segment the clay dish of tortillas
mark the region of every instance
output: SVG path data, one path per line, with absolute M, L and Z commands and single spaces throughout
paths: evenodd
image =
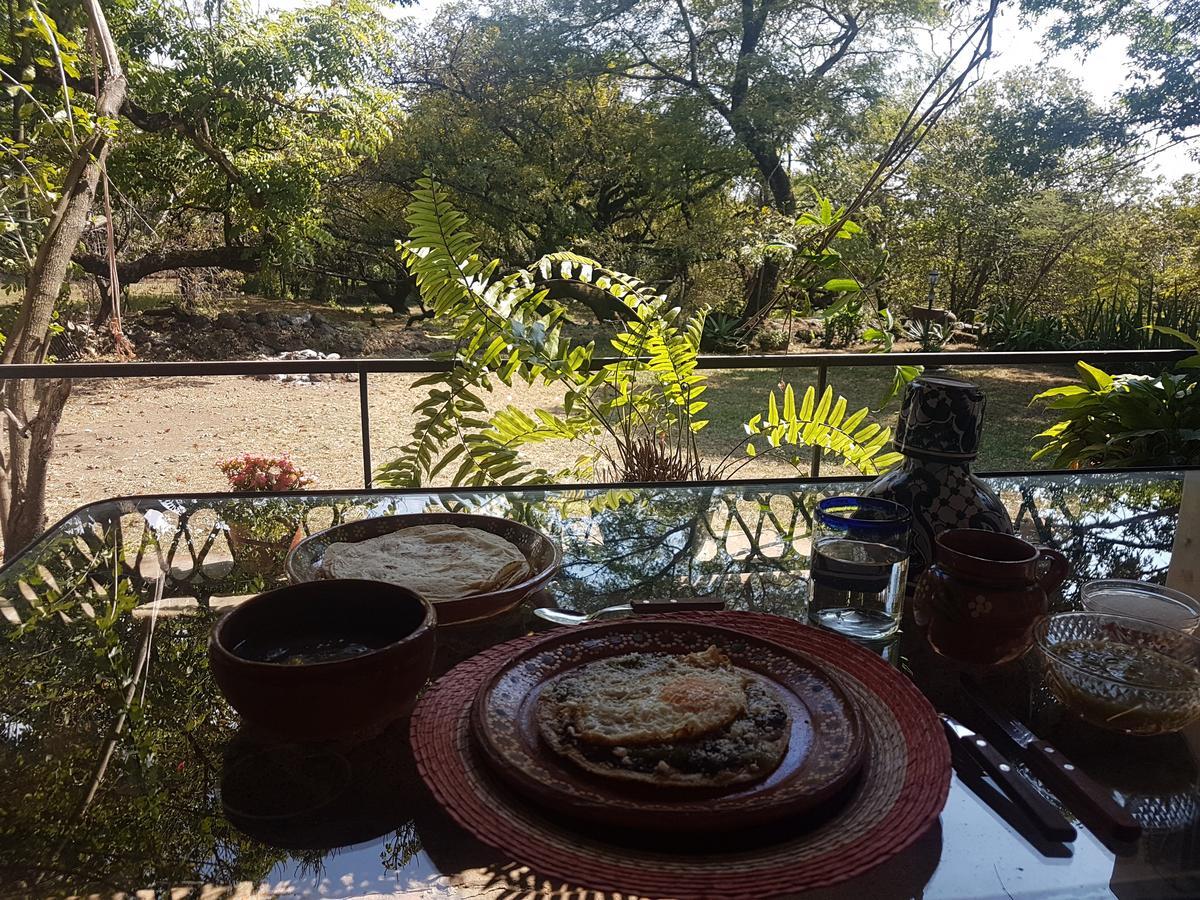
M 464 513 L 430 512 L 368 518 L 343 523 L 305 538 L 289 552 L 285 566 L 289 579 L 294 582 L 335 579 L 365 579 L 401 585 L 419 593 L 434 604 L 439 625 L 481 620 L 511 610 L 555 576 L 561 557 L 558 544 L 526 524 L 499 517 Z
M 418 592 L 432 602 L 457 599 L 506 587 L 519 581 L 529 574 L 529 565 L 524 553 L 504 538 L 475 528 L 436 524 L 414 526 L 366 540 L 331 544 L 324 553 L 323 567 L 331 577 L 369 579 L 397 584 Z

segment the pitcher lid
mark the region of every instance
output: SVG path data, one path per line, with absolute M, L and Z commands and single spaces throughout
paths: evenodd
M 951 461 L 970 461 L 977 456 L 981 438 L 985 400 L 984 392 L 972 382 L 941 375 L 922 375 L 910 383 L 906 389 L 894 438 L 896 450 L 907 455 Z

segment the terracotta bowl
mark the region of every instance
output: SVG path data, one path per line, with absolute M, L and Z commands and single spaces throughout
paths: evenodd
M 415 592 L 402 587 L 367 580 L 333 579 L 283 587 L 254 597 L 237 606 L 218 621 L 210 637 L 208 652 L 210 669 L 221 692 L 245 720 L 276 733 L 303 741 L 369 735 L 410 711 L 430 674 L 435 650 L 436 615 L 431 604 Z M 246 643 L 279 646 L 321 638 L 352 635 L 373 648 L 346 658 L 297 664 L 257 661 L 234 652 Z

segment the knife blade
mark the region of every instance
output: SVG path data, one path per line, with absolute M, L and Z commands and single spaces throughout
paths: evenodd
M 966 698 L 978 712 L 983 722 L 990 726 L 989 731 L 1016 758 L 1021 762 L 1089 828 L 1100 837 L 1107 837 L 1123 842 L 1137 841 L 1141 834 L 1141 828 L 1128 812 L 1114 799 L 1111 792 L 1083 772 L 1049 742 L 1039 739 L 1024 723 L 992 706 L 984 697 L 977 681 L 965 673 L 961 680 Z
M 938 713 L 952 747 L 956 743 L 975 761 L 992 780 L 1028 817 L 1042 835 L 1048 840 L 1065 843 L 1074 841 L 1077 836 L 1076 830 L 1054 806 L 1034 788 L 1032 784 L 994 747 L 984 738 L 948 715 Z

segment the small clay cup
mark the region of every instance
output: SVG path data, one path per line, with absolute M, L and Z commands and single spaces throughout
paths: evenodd
M 998 665 L 1021 656 L 1032 644 L 1032 627 L 1048 611 L 1048 594 L 1057 590 L 1069 573 L 1069 561 L 1057 550 L 1035 546 L 1015 536 L 976 529 L 954 529 L 936 536 L 934 564 L 922 575 L 914 594 L 914 615 L 917 624 L 937 653 L 960 662 L 979 665 Z
M 436 643 L 436 616 L 433 606 L 417 592 L 382 582 L 353 579 L 332 579 L 292 585 L 252 597 L 227 613 L 215 625 L 208 645 L 209 667 L 222 694 L 246 721 L 279 735 L 302 741 L 369 736 L 410 711 L 431 672 Z M 300 638 L 341 632 L 368 636 L 373 649 L 345 659 L 299 664 L 274 663 L 248 659 L 234 652 L 242 642 L 268 637 L 272 643 L 286 644 L 289 637 Z

